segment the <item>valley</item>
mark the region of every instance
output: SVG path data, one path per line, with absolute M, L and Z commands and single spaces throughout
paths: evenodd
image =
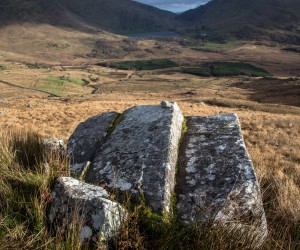
M 300 68 L 298 19 L 288 18 L 290 30 L 285 33 L 268 22 L 266 26 L 249 33 L 254 35 L 236 37 L 236 29 L 244 30 L 243 23 L 229 18 L 223 30 L 219 18 L 207 28 L 190 25 L 191 20 L 195 25 L 203 21 L 204 26 L 209 24 L 211 16 L 206 14 L 221 11 L 215 5 L 223 1 L 213 1 L 208 5 L 183 14 L 179 16 L 127 0 L 120 6 L 117 1 L 106 2 L 110 14 L 104 13 L 98 4 L 102 1 L 87 1 L 84 9 L 81 1 L 54 1 L 50 3 L 40 0 L 35 0 L 27 3 L 20 1 L 0 3 L 0 13 L 10 13 L 1 16 L 0 37 L 0 137 L 4 138 L 12 133 L 24 135 L 36 132 L 41 139 L 57 137 L 66 142 L 79 123 L 95 115 L 113 111 L 121 112 L 133 106 L 159 103 L 163 100 L 176 102 L 185 116 L 208 116 L 227 113 L 237 113 L 241 123 L 244 138 L 260 182 L 270 235 L 262 249 L 297 249 L 300 245 L 300 97 Z M 4 233 L 0 235 L 0 246 L 6 244 L 7 249 L 27 247 L 35 250 L 40 243 L 52 245 L 49 234 L 39 241 L 31 240 L 37 234 L 16 223 L 13 236 L 0 212 L 0 228 Z M 154 241 L 145 235 L 139 239 L 141 244 L 157 244 L 160 248 L 164 237 L 174 237 L 168 234 Z M 277 8 L 268 16 L 272 21 L 278 12 Z M 288 8 L 289 17 L 293 17 L 294 8 Z M 26 177 L 36 175 L 34 171 L 25 172 Z M 126 240 L 126 244 L 135 244 L 137 239 Z M 3 139 L 0 144 L 4 153 L 4 142 L 9 141 Z M 256 35 L 270 29 L 270 34 Z M 18 9 L 13 9 L 15 2 L 20 4 Z M 117 5 L 120 15 L 113 12 Z M 0 168 L 4 157 L 0 153 Z M 255 13 L 258 2 L 254 0 Z M 219 29 L 221 36 L 214 36 Z M 253 21 L 251 29 L 257 24 Z M 271 39 L 273 33 L 277 39 Z

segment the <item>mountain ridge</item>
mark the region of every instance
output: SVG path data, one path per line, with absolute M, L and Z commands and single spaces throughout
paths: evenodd
M 85 29 L 88 25 L 90 29 L 104 29 L 111 32 L 124 33 L 164 30 L 172 29 L 174 20 L 176 14 L 130 0 L 122 0 L 122 2 L 115 0 L 89 0 L 85 1 L 75 0 L 54 0 L 50 2 L 45 0 L 30 0 L 26 1 L 18 0 L 2 0 L 0 4 L 0 18 L 1 26 L 16 22 L 21 23 L 25 22 L 40 23 L 49 23 L 53 25 Z
M 254 0 L 250 1 L 230 0 L 212 0 L 206 4 L 178 15 L 158 8 L 130 0 L 88 0 L 84 1 L 76 0 L 55 0 L 51 1 L 43 0 L 2 0 L 0 4 L 0 27 L 12 23 L 46 23 L 55 26 L 71 28 L 77 30 L 94 33 L 103 30 L 113 33 L 124 34 L 143 33 L 159 31 L 175 31 L 206 40 L 209 39 L 218 39 L 225 40 L 229 39 L 270 40 L 277 42 L 299 44 L 300 40 L 300 0 Z
M 229 0 L 212 0 L 206 4 L 185 12 L 177 17 L 178 20 L 188 22 L 193 29 L 211 30 L 223 35 L 231 35 L 242 38 L 263 37 L 265 32 L 271 35 L 275 32 L 286 32 L 290 35 L 300 36 L 300 0 L 253 0 L 249 1 Z M 265 34 L 266 38 L 269 35 Z

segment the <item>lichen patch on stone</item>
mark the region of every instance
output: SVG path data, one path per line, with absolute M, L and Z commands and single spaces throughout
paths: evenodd
M 173 102 L 170 107 L 166 108 L 156 105 L 139 106 L 126 110 L 123 114 L 123 119 L 121 123 L 116 126 L 114 131 L 107 139 L 101 149 L 97 153 L 86 176 L 86 181 L 95 184 L 105 184 L 111 189 L 115 188 L 123 192 L 129 192 L 133 198 L 143 194 L 152 208 L 156 211 L 168 211 L 172 193 L 174 189 L 174 182 L 178 151 L 178 147 L 182 128 L 183 117 L 177 104 Z
M 119 229 L 127 215 L 126 210 L 119 204 L 108 199 L 109 197 L 107 191 L 100 187 L 88 184 L 69 177 L 59 177 L 56 182 L 52 194 L 52 200 L 49 208 L 48 219 L 52 227 L 74 227 L 75 222 L 79 222 L 80 232 L 80 242 L 86 241 L 92 241 L 97 242 L 99 235 L 105 235 L 107 240 L 115 235 Z
M 267 233 L 266 221 L 262 204 L 261 195 L 253 166 L 245 146 L 243 138 L 241 133 L 239 120 L 235 114 L 228 114 L 209 117 L 190 117 L 187 122 L 188 130 L 183 142 L 183 149 L 180 153 L 179 160 L 180 164 L 177 181 L 177 209 L 179 218 L 183 224 L 190 224 L 196 221 L 203 222 L 211 220 L 220 221 L 225 224 L 230 225 L 232 221 L 243 219 L 244 223 L 238 224 L 242 228 L 246 228 L 255 223 L 256 229 L 261 232 L 259 242 L 262 242 Z M 253 215 L 247 221 L 248 214 Z

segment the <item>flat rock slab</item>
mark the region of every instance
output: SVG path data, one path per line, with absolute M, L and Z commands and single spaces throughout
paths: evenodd
M 158 106 L 160 105 L 139 106 L 131 108 L 125 111 L 123 115 L 123 121 L 118 124 L 113 132 L 97 154 L 86 176 L 86 181 L 95 184 L 105 185 L 110 189 L 116 189 L 124 192 L 129 192 L 133 198 L 143 195 L 150 206 L 156 211 L 169 211 L 171 195 L 174 189 L 174 182 L 179 142 L 181 135 L 182 125 L 184 118 L 177 104 Z
M 109 197 L 108 193 L 102 188 L 84 183 L 70 177 L 60 177 L 56 182 L 52 194 L 52 198 L 49 209 L 48 218 L 51 227 L 62 230 L 61 233 L 68 228 L 75 227 L 74 222 L 78 222 L 80 231 L 79 235 L 81 244 L 85 241 L 92 242 L 97 242 L 99 237 L 104 238 L 107 240 L 115 235 L 118 231 L 123 221 L 127 217 L 127 212 L 119 204 L 108 199 Z
M 84 169 L 88 162 L 92 161 L 98 149 L 100 149 L 104 142 L 109 128 L 113 122 L 119 114 L 115 112 L 110 112 L 99 115 L 93 117 L 79 124 L 71 136 L 68 141 L 67 148 L 67 152 L 70 158 L 71 162 L 70 170 L 73 177 L 77 177 L 81 175 Z
M 226 224 L 237 222 L 238 227 L 243 231 L 250 230 L 249 226 L 242 229 L 241 225 L 255 225 L 259 243 L 264 239 L 267 234 L 267 226 L 259 188 L 252 162 L 247 152 L 240 128 L 239 120 L 235 114 L 228 114 L 209 117 L 190 117 L 187 122 L 188 130 L 183 142 L 182 148 L 179 158 L 179 170 L 177 184 L 177 208 L 179 217 L 182 223 L 189 224 L 196 222 L 220 221 Z

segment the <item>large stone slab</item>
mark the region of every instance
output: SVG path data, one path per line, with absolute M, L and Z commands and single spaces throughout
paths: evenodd
M 137 197 L 144 196 L 154 211 L 169 211 L 171 195 L 173 191 L 176 165 L 178 153 L 178 146 L 181 135 L 182 124 L 184 119 L 182 114 L 176 103 L 174 104 L 163 102 L 161 106 L 157 105 L 147 106 L 139 106 L 131 108 L 124 112 L 124 118 L 122 122 L 118 124 L 113 132 L 96 156 L 86 176 L 86 181 L 90 183 L 105 185 L 111 189 L 115 188 L 121 191 L 130 193 L 132 197 Z
M 100 149 L 104 142 L 107 135 L 108 130 L 111 125 L 113 121 L 119 114 L 115 112 L 110 112 L 95 116 L 79 124 L 71 136 L 68 141 L 67 148 L 67 152 L 70 158 L 71 162 L 70 170 L 73 177 L 77 177 L 81 175 L 81 174 L 88 162 L 92 161 L 98 149 Z
M 85 241 L 92 242 L 97 242 L 99 238 L 103 239 L 103 236 L 107 240 L 116 235 L 123 221 L 127 216 L 127 212 L 117 203 L 110 200 L 107 192 L 102 188 L 84 183 L 70 177 L 60 177 L 56 182 L 52 194 L 52 198 L 48 214 L 48 219 L 52 228 L 60 229 L 62 233 L 67 228 L 75 227 L 74 223 L 77 222 L 79 227 L 80 233 L 79 231 L 80 244 Z
M 267 228 L 260 190 L 252 163 L 249 156 L 241 133 L 239 120 L 235 114 L 228 114 L 209 117 L 192 117 L 187 120 L 188 131 L 183 142 L 182 149 L 179 158 L 179 170 L 177 182 L 177 209 L 179 218 L 183 224 L 190 224 L 194 222 L 203 223 L 210 221 L 221 222 L 227 226 L 231 224 L 243 233 L 250 232 L 251 224 L 257 235 L 257 242 L 261 242 L 267 236 Z

